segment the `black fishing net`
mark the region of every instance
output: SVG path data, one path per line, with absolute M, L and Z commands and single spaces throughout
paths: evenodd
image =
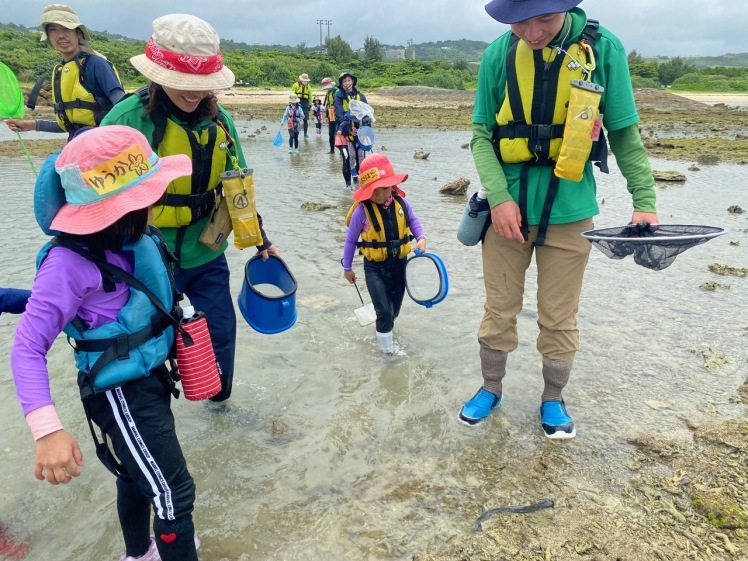
M 677 256 L 688 249 L 701 244 L 715 237 L 725 233 L 724 229 L 719 227 L 696 225 L 653 225 L 642 223 L 616 227 L 591 230 L 581 234 L 607 256 L 613 259 L 622 259 L 630 255 L 634 255 L 634 261 L 639 265 L 657 271 L 665 269 L 672 264 Z

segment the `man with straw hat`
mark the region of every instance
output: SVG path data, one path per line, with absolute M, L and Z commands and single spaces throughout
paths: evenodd
M 66 131 L 71 139 L 80 128 L 97 126 L 110 108 L 124 96 L 124 89 L 111 63 L 90 48 L 91 35 L 70 6 L 52 3 L 43 9 L 41 17 L 41 41 L 49 44 L 61 54 L 63 60 L 52 71 L 52 92 L 56 120 L 8 119 L 5 124 L 14 132 L 39 131 L 59 133 Z M 41 79 L 29 96 L 28 105 L 32 110 L 35 106 L 36 99 L 45 79 Z
M 312 89 L 309 83 L 311 81 L 307 73 L 302 73 L 298 78 L 297 82 L 294 83 L 291 88 L 292 93 L 298 95 L 300 102 L 300 106 L 302 109 L 304 114 L 303 125 L 304 138 L 308 138 L 307 129 L 308 131 L 308 124 L 309 110 L 312 97 Z
M 511 31 L 502 35 L 485 50 L 480 67 L 473 118 L 472 156 L 491 209 L 492 226 L 487 229 L 482 250 L 486 305 L 478 334 L 483 385 L 459 412 L 460 421 L 472 426 L 481 422 L 500 406 L 508 355 L 518 347 L 517 316 L 522 309 L 526 273 L 534 254 L 537 266 L 537 322 L 540 328 L 536 346 L 542 357 L 543 390 L 540 400 L 540 425 L 547 438 L 566 439 L 576 436 L 576 427 L 561 394 L 568 382 L 580 339 L 576 322 L 583 277 L 591 246 L 580 234 L 592 228 L 592 217 L 599 213 L 592 160 L 606 173 L 607 146 L 599 125 L 604 126 L 633 200 L 632 223 L 658 223 L 651 168 L 638 131 L 638 120 L 625 51 L 619 39 L 576 6 L 583 0 L 493 0 L 484 7 L 492 18 L 511 27 Z M 577 126 L 591 127 L 579 135 Z
M 159 154 L 187 154 L 193 162 L 193 176 L 179 179 L 170 184 L 162 204 L 155 206 L 152 223 L 160 229 L 168 245 L 179 261 L 175 276 L 178 289 L 186 295 L 195 309 L 205 313 L 216 355 L 221 367 L 222 391 L 211 400 L 222 401 L 231 396 L 236 338 L 236 315 L 230 288 L 230 272 L 224 253 L 228 244 L 224 242 L 217 251 L 200 240 L 223 196 L 221 177 L 223 172 L 247 167 L 234 123 L 230 116 L 217 102 L 214 91 L 230 87 L 234 82 L 234 74 L 223 62 L 218 33 L 208 22 L 188 14 L 168 14 L 153 21 L 153 33 L 146 44 L 145 52 L 130 59 L 134 67 L 150 80 L 150 84 L 122 101 L 111 111 L 102 124 L 124 124 L 141 131 Z M 256 249 L 265 257 L 278 252 L 262 231 L 263 244 Z

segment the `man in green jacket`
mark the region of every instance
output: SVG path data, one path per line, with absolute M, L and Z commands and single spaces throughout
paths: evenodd
M 486 231 L 482 251 L 486 296 L 485 312 L 478 332 L 483 386 L 464 406 L 458 416 L 463 423 L 473 426 L 484 420 L 500 405 L 508 355 L 519 346 L 515 319 L 522 308 L 525 274 L 535 253 L 537 269 L 537 302 L 539 333 L 536 346 L 541 355 L 544 384 L 540 407 L 541 427 L 548 438 L 565 439 L 576 436 L 575 426 L 562 397 L 579 344 L 576 317 L 583 279 L 591 244 L 579 234 L 593 227 L 592 217 L 599 213 L 592 163 L 594 159 L 605 172 L 607 152 L 600 124 L 607 130 L 610 145 L 634 201 L 631 222 L 657 224 L 653 175 L 638 130 L 638 120 L 624 47 L 612 33 L 588 18 L 577 5 L 583 0 L 493 0 L 485 6 L 489 16 L 512 27 L 485 50 L 481 63 L 474 109 L 471 148 L 479 178 L 490 205 L 492 226 Z M 576 137 L 564 129 L 568 113 L 576 125 L 589 116 L 598 123 Z M 572 102 L 573 79 L 592 101 L 581 107 Z M 579 171 L 576 178 L 561 169 L 560 160 Z M 597 142 L 590 147 L 584 143 L 597 135 Z

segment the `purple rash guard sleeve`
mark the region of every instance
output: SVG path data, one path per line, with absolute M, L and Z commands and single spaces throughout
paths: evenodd
M 63 328 L 78 315 L 91 329 L 116 319 L 118 313 L 129 297 L 129 287 L 123 283 L 117 283 L 114 292 L 105 293 L 102 288 L 101 274 L 93 263 L 65 248 L 52 248 L 37 273 L 26 309 L 18 323 L 10 359 L 18 400 L 21 404 L 25 415 L 44 406 L 54 404 L 51 397 L 46 355 Z M 108 261 L 132 273 L 132 266 L 125 255 L 106 253 Z

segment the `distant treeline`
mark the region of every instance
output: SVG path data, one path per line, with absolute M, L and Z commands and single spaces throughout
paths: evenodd
M 376 39 L 367 38 L 366 51 L 360 56 L 339 36 L 327 41 L 327 54 L 317 52 L 300 45 L 292 52 L 251 47 L 239 48 L 236 43 L 228 42 L 224 51 L 224 63 L 235 72 L 238 84 L 254 87 L 290 87 L 301 73 L 307 73 L 317 86 L 323 77 L 329 76 L 336 80 L 342 70 L 348 70 L 358 77 L 363 90 L 384 86 L 404 86 L 417 85 L 457 90 L 474 89 L 477 78 L 477 64 L 470 64 L 461 60 L 456 62 L 441 60 L 428 61 L 408 59 L 384 62 L 384 48 Z M 32 83 L 42 76 L 49 75 L 53 67 L 59 60 L 59 54 L 45 43 L 40 43 L 38 32 L 17 29 L 7 26 L 0 33 L 0 59 L 16 73 L 22 83 Z M 129 58 L 144 51 L 145 42 L 132 40 L 110 40 L 108 36 L 92 31 L 92 48 L 105 56 L 114 64 L 124 85 L 129 88 L 144 84 L 146 80 L 129 64 Z
M 326 39 L 324 50 L 317 47 L 309 48 L 303 43 L 295 47 L 250 45 L 229 40 L 221 43 L 225 62 L 234 71 L 239 85 L 274 88 L 290 86 L 300 74 L 306 72 L 316 85 L 325 76 L 336 78 L 342 69 L 357 74 L 363 91 L 384 86 L 424 86 L 458 90 L 475 88 L 480 57 L 487 44 L 479 41 L 460 40 L 412 45 L 404 51 L 405 59 L 385 61 L 385 56 L 391 48 L 368 36 L 362 50 L 357 53 L 341 36 Z M 656 59 L 644 58 L 635 49 L 627 55 L 634 87 L 671 87 L 677 90 L 723 92 L 748 91 L 748 53 L 725 55 L 721 57 Z M 22 26 L 0 23 L 0 59 L 16 73 L 22 83 L 28 84 L 49 73 L 58 60 L 57 52 L 39 41 L 39 34 Z M 115 65 L 125 86 L 131 89 L 146 82 L 129 63 L 129 58 L 144 51 L 144 42 L 105 32 L 93 32 L 92 46 Z M 706 60 L 713 62 L 723 60 L 725 65 L 702 67 Z
M 635 87 L 670 87 L 675 90 L 702 92 L 743 92 L 748 93 L 748 67 L 730 66 L 718 66 L 698 68 L 687 59 L 676 57 L 663 62 L 642 57 L 637 51 L 633 50 L 628 55 L 629 68 L 633 83 Z M 735 58 L 739 55 L 729 55 Z

